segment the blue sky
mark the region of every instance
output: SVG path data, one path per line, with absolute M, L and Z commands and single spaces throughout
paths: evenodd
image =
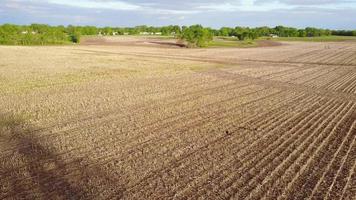
M 291 26 L 300 28 L 311 26 L 323 28 L 342 29 L 356 29 L 356 0 L 178 0 L 63 0 L 0 0 L 0 23 L 14 23 L 19 24 L 42 23 L 54 25 L 66 25 L 70 24 L 77 25 L 118 26 L 134 26 L 143 24 L 157 26 L 174 24 L 183 25 L 199 24 L 216 28 L 224 26 L 273 26 L 280 25 Z

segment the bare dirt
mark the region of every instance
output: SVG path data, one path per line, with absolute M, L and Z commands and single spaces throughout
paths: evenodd
M 110 46 L 139 46 L 146 47 L 167 48 L 187 48 L 186 44 L 178 39 L 161 37 L 157 36 L 145 36 L 147 37 L 141 36 L 103 36 L 99 37 L 87 37 L 83 38 L 80 44 L 85 46 L 89 45 Z M 283 43 L 277 41 L 267 40 L 256 40 L 256 48 L 263 47 L 268 47 L 279 46 L 283 44 Z
M 0 199 L 331 199 L 354 199 L 356 193 L 356 44 L 347 42 L 323 43 L 285 42 L 281 45 L 242 49 L 232 48 L 194 49 L 164 47 L 160 44 L 141 45 L 146 39 L 121 40 L 114 44 L 91 43 L 75 46 L 28 47 L 0 46 Z
M 112 46 L 149 46 L 159 48 L 174 48 L 185 47 L 187 46 L 175 39 L 166 38 L 162 39 L 162 37 L 146 36 L 148 37 L 138 36 L 123 36 L 111 37 L 103 36 L 101 37 L 88 37 L 84 38 L 81 42 L 81 45 L 91 45 Z

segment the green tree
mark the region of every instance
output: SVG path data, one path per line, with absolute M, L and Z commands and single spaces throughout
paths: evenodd
M 235 27 L 235 29 L 233 31 L 232 35 L 236 37 L 240 40 L 242 40 L 240 41 L 244 40 L 249 37 L 250 33 L 249 34 L 250 30 L 249 29 L 242 27 Z
M 232 35 L 233 29 L 229 27 L 222 27 L 220 30 L 220 34 L 218 35 L 223 36 L 231 36 Z
M 188 43 L 188 47 L 203 47 L 207 46 L 208 42 L 210 42 L 213 38 L 213 36 L 209 29 L 205 28 L 200 25 L 193 25 L 189 27 L 184 27 L 180 36 L 180 38 L 184 40 Z
M 70 41 L 74 43 L 80 43 L 81 35 L 79 32 L 73 32 L 75 33 L 71 33 L 70 36 Z

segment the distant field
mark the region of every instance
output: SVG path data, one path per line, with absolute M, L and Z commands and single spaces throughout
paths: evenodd
M 305 199 L 352 200 L 356 195 L 356 42 L 331 43 L 256 41 L 259 46 L 254 48 L 180 48 L 174 39 L 131 37 L 89 38 L 79 45 L 57 46 L 0 46 L 0 199 L 207 199 L 276 200 Z
M 214 48 L 223 47 L 231 47 L 240 48 L 255 47 L 259 45 L 254 41 L 252 40 L 240 41 L 234 38 L 229 38 L 215 37 L 214 40 L 209 43 L 208 47 Z
M 81 44 L 86 45 L 101 45 L 114 46 L 120 45 L 143 46 L 150 46 L 170 48 L 185 47 L 179 40 L 174 37 L 170 36 L 141 36 L 104 36 L 100 37 L 96 36 L 85 36 L 82 40 Z M 266 40 L 265 39 L 240 41 L 236 38 L 228 37 L 214 37 L 213 41 L 209 42 L 207 48 L 246 48 L 266 46 L 277 46 L 281 44 L 278 41 Z
M 356 41 L 356 36 L 323 36 L 321 37 L 284 37 L 274 38 L 271 40 L 280 41 L 297 41 L 314 42 L 330 42 L 347 41 Z

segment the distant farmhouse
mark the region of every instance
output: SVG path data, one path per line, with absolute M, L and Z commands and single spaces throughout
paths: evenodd
M 141 32 L 138 34 L 143 35 L 162 35 L 162 32 Z
M 272 38 L 278 38 L 279 36 L 275 34 L 270 34 L 269 36 Z

